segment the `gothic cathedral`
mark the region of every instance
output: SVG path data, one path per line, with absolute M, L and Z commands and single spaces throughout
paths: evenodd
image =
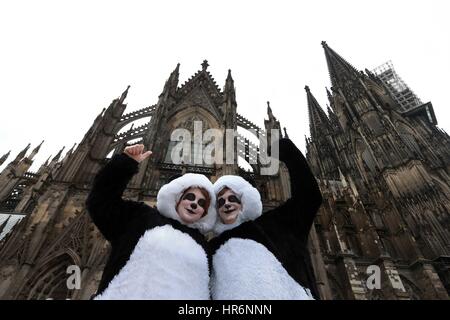
M 307 86 L 306 93 L 311 137 L 306 139 L 307 149 L 306 155 L 325 198 L 310 235 L 309 246 L 321 299 L 449 299 L 450 285 L 450 137 L 438 127 L 431 103 L 419 104 L 406 108 L 398 98 L 396 88 L 379 73 L 358 71 L 323 42 L 332 85 L 326 114 Z M 290 193 L 288 172 L 282 164 L 276 175 L 265 175 L 260 172 L 264 166 L 259 157 L 263 150 L 257 137 L 265 137 L 269 142 L 274 129 L 278 136 L 288 137 L 268 105 L 264 128 L 259 127 L 238 113 L 234 82 L 229 70 L 223 89 L 218 87 L 208 70 L 206 59 L 201 69 L 184 84 L 179 85 L 179 63 L 169 76 L 156 104 L 128 113 L 125 102 L 129 87 L 105 109 L 101 111 L 81 141 L 62 156 L 63 150 L 40 166 L 37 172 L 28 171 L 41 144 L 28 155 L 29 145 L 0 172 L 0 294 L 0 299 L 88 299 L 95 294 L 109 251 L 109 245 L 92 223 L 83 205 L 96 172 L 112 155 L 122 152 L 127 145 L 141 143 L 154 154 L 139 165 L 139 171 L 128 185 L 124 197 L 154 205 L 159 188 L 174 174 L 186 172 L 202 173 L 213 181 L 225 174 L 237 174 L 251 178 L 260 192 L 266 210 L 277 206 L 288 198 Z M 233 161 L 209 165 L 202 162 L 203 141 L 194 139 L 209 129 L 217 129 L 222 136 L 227 136 L 227 129 L 233 130 Z M 193 138 L 190 157 L 181 163 L 174 163 L 171 156 L 176 143 L 171 136 L 174 129 L 186 129 Z M 70 286 L 71 272 L 79 272 L 79 286 Z M 372 272 L 379 272 L 381 281 L 375 288 L 370 280 Z M 0 166 L 9 156 L 8 152 L 0 160 Z M 134 122 L 148 120 L 135 128 Z

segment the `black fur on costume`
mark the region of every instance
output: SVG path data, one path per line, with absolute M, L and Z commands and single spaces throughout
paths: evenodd
M 212 184 L 205 176 L 196 174 L 186 174 L 163 186 L 158 193 L 156 210 L 144 203 L 122 199 L 122 195 L 129 181 L 138 170 L 138 162 L 123 153 L 113 157 L 98 173 L 86 202 L 87 209 L 98 228 L 111 245 L 111 251 L 95 299 L 209 299 L 209 267 L 207 253 L 207 244 L 204 235 L 211 230 L 216 220 L 215 205 L 215 197 Z M 211 196 L 211 203 L 207 214 L 194 224 L 185 225 L 177 215 L 175 208 L 184 190 L 192 186 L 204 187 Z
M 210 241 L 212 260 L 211 293 L 213 299 L 304 299 L 319 298 L 312 266 L 307 246 L 308 236 L 316 214 L 322 202 L 322 197 L 316 181 L 303 155 L 289 139 L 280 139 L 279 144 L 279 159 L 284 162 L 289 171 L 291 183 L 291 198 L 280 206 L 261 215 L 261 202 L 259 193 L 247 182 L 239 176 L 225 176 L 218 179 L 214 185 L 216 195 L 225 187 L 232 189 L 241 198 L 242 206 L 241 218 L 231 225 L 225 225 L 218 220 L 214 229 L 217 236 Z

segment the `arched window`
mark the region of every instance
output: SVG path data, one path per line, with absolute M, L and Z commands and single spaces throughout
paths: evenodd
M 215 118 L 206 110 L 200 107 L 192 107 L 184 110 L 168 121 L 167 126 L 172 129 L 169 134 L 169 136 L 164 138 L 167 142 L 167 148 L 160 152 L 165 152 L 163 162 L 173 164 L 206 167 L 214 167 L 214 160 L 210 158 L 215 156 L 215 152 L 218 152 L 215 147 L 215 140 L 216 128 L 220 127 Z M 212 134 L 212 139 L 208 134 Z
M 74 291 L 69 289 L 67 285 L 67 281 L 70 275 L 66 271 L 69 266 L 76 265 L 73 258 L 67 253 L 62 253 L 57 255 L 48 262 L 37 268 L 36 272 L 30 277 L 26 284 L 22 289 L 18 297 L 19 299 L 36 300 L 47 300 L 45 299 L 61 300 L 70 299 Z

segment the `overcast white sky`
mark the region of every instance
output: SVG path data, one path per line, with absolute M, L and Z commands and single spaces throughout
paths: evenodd
M 12 149 L 8 162 L 31 141 L 33 149 L 43 139 L 44 144 L 33 165 L 33 171 L 49 156 L 55 154 L 64 144 L 67 151 L 74 143 L 80 141 L 98 113 L 130 85 L 127 113 L 155 103 L 170 73 L 180 61 L 180 85 L 200 69 L 203 58 L 209 61 L 211 73 L 222 89 L 229 68 L 231 68 L 237 91 L 238 112 L 262 127 L 266 112 L 266 101 L 270 100 L 274 114 L 288 130 L 290 136 L 304 151 L 304 134 L 309 135 L 308 116 L 304 86 L 308 84 L 321 105 L 326 108 L 325 86 L 330 86 L 324 53 L 320 43 L 324 40 L 358 69 L 372 69 L 391 59 L 401 77 L 424 102 L 432 101 L 441 129 L 450 130 L 450 108 L 447 96 L 450 71 L 450 25 L 448 0 L 406 1 L 401 0 L 353 1 L 346 0 L 334 1 L 317 0 L 311 1 L 192 1 L 50 1 L 46 0 L 32 1 L 0 1 L 0 94 L 1 98 L 0 129 L 0 156 Z

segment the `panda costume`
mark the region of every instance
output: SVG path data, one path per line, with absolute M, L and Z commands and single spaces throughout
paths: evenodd
M 204 235 L 212 229 L 216 220 L 215 205 L 215 197 L 212 183 L 203 175 L 188 173 L 168 183 L 161 188 L 157 196 L 157 210 L 144 203 L 122 199 L 122 195 L 129 181 L 138 170 L 138 162 L 123 153 L 113 157 L 100 171 L 95 178 L 93 187 L 86 201 L 86 205 L 94 223 L 111 245 L 111 252 L 103 273 L 95 299 L 101 300 L 108 299 L 174 299 L 199 300 L 210 299 L 209 284 L 209 260 L 207 254 L 207 243 Z M 177 214 L 176 207 L 184 191 L 192 187 L 200 187 L 206 189 L 210 197 L 210 203 L 205 216 L 191 224 L 185 224 Z
M 309 232 L 319 207 L 322 201 L 322 197 L 316 181 L 303 155 L 289 139 L 279 139 L 280 158 L 286 165 L 289 171 L 291 183 L 291 198 L 278 207 L 262 214 L 262 206 L 259 192 L 240 176 L 224 176 L 218 179 L 214 185 L 214 189 L 216 196 L 226 187 L 234 192 L 240 200 L 241 211 L 233 224 L 223 224 L 219 217 L 214 229 L 215 237 L 210 242 L 212 261 L 211 284 L 211 295 L 213 300 L 233 300 L 238 299 L 261 300 L 269 299 L 278 300 L 318 299 L 319 298 L 307 244 Z M 219 196 L 215 202 L 222 206 L 224 200 Z

